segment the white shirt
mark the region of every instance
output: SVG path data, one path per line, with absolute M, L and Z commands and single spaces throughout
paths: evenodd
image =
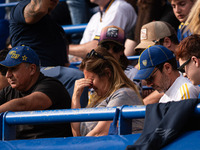
M 186 99 L 194 98 L 198 98 L 198 96 L 200 92 L 200 88 L 199 86 L 195 86 L 191 83 L 189 79 L 180 75 L 175 81 L 172 85 L 165 93 L 161 98 L 159 102 L 160 103 L 164 103 L 172 101 L 178 101 Z
M 95 36 L 96 35 L 100 35 L 102 28 L 107 27 L 105 26 L 113 25 L 117 26 L 121 28 L 125 31 L 126 34 L 130 31 L 135 24 L 136 23 L 137 15 L 134 9 L 130 4 L 123 0 L 115 0 L 108 9 L 107 11 L 103 12 L 102 18 L 100 12 L 95 13 L 91 18 L 85 30 L 81 41 L 80 44 L 83 44 L 93 40 Z M 100 17 L 102 20 L 103 21 L 100 21 Z

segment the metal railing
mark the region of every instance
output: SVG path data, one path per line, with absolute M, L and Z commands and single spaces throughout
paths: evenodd
M 70 109 L 52 110 L 34 111 L 12 112 L 6 112 L 1 114 L 1 123 L 0 127 L 1 129 L 0 133 L 2 141 L 15 139 L 15 127 L 16 125 L 33 124 L 52 123 L 73 122 L 94 121 L 102 121 L 113 120 L 117 110 L 119 111 L 118 120 L 118 135 L 120 135 L 131 134 L 132 124 L 131 120 L 133 119 L 144 118 L 145 114 L 146 106 L 142 105 L 137 105 L 139 106 L 128 106 L 99 108 L 92 108 Z M 200 104 L 198 104 L 195 109 L 195 114 L 200 114 Z
M 2 141 L 15 139 L 15 126 L 18 125 L 32 124 L 53 123 L 75 122 L 92 121 L 102 121 L 113 120 L 113 119 L 116 114 L 116 110 L 120 111 L 119 112 L 118 123 L 118 134 L 120 135 L 131 134 L 132 124 L 131 120 L 133 119 L 140 118 L 144 118 L 145 114 L 146 106 L 140 105 L 136 106 L 128 106 L 99 108 L 92 108 L 70 109 L 52 110 L 34 111 L 12 112 L 6 112 L 1 114 L 1 139 Z

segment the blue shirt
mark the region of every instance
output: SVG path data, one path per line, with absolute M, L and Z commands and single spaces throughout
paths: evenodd
M 188 24 L 182 23 L 181 23 L 178 28 L 177 33 L 177 37 L 180 43 L 184 38 L 185 38 L 191 35 L 191 32 L 189 30 L 185 31 L 186 28 Z

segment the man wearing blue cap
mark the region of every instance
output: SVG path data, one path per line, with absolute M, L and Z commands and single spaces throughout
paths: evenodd
M 38 55 L 29 47 L 25 46 L 18 46 L 11 49 L 8 53 L 4 61 L 0 61 L 0 65 L 7 67 L 6 77 L 10 86 L 7 87 L 0 91 L 0 112 L 11 111 L 24 111 L 43 110 L 60 109 L 64 109 L 71 108 L 71 99 L 68 93 L 63 85 L 57 80 L 53 78 L 47 77 L 40 73 L 40 66 L 39 68 L 40 63 Z M 21 125 L 17 127 L 17 139 L 43 138 L 48 137 L 55 137 L 72 136 L 70 124 L 69 123 L 65 124 L 59 124 L 27 125 Z
M 159 101 L 161 103 L 165 103 L 171 101 L 177 101 L 185 99 L 196 98 L 197 98 L 200 91 L 199 87 L 197 86 L 192 85 L 188 78 L 182 76 L 177 69 L 177 63 L 175 57 L 175 56 L 172 51 L 169 50 L 165 47 L 160 45 L 156 45 L 154 46 L 148 47 L 147 49 L 142 52 L 139 58 L 139 70 L 134 79 L 142 80 L 146 80 L 148 86 L 151 86 L 156 90 L 161 93 L 164 92 L 164 94 Z

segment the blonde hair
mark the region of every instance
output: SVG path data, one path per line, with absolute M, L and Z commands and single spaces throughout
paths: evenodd
M 187 23 L 189 24 L 186 29 L 187 30 L 189 29 L 192 34 L 200 34 L 200 0 L 196 0 L 196 1 L 192 8 L 186 21 L 186 23 Z
M 98 104 L 104 100 L 117 90 L 123 87 L 127 87 L 133 89 L 136 93 L 141 100 L 141 97 L 138 90 L 138 89 L 134 83 L 133 81 L 132 81 L 125 75 L 123 70 L 117 60 L 108 52 L 107 52 L 105 48 L 98 46 L 95 50 L 98 54 L 99 55 L 91 56 L 84 58 L 80 66 L 81 71 L 82 70 L 86 70 L 90 72 L 92 72 L 98 75 L 99 77 L 100 78 L 104 76 L 106 76 L 108 77 L 110 82 L 110 86 L 109 90 L 105 95 L 100 97 L 95 93 L 94 100 L 92 100 L 88 107 L 93 107 Z M 111 74 L 109 77 L 106 70 L 108 70 L 109 69 Z

